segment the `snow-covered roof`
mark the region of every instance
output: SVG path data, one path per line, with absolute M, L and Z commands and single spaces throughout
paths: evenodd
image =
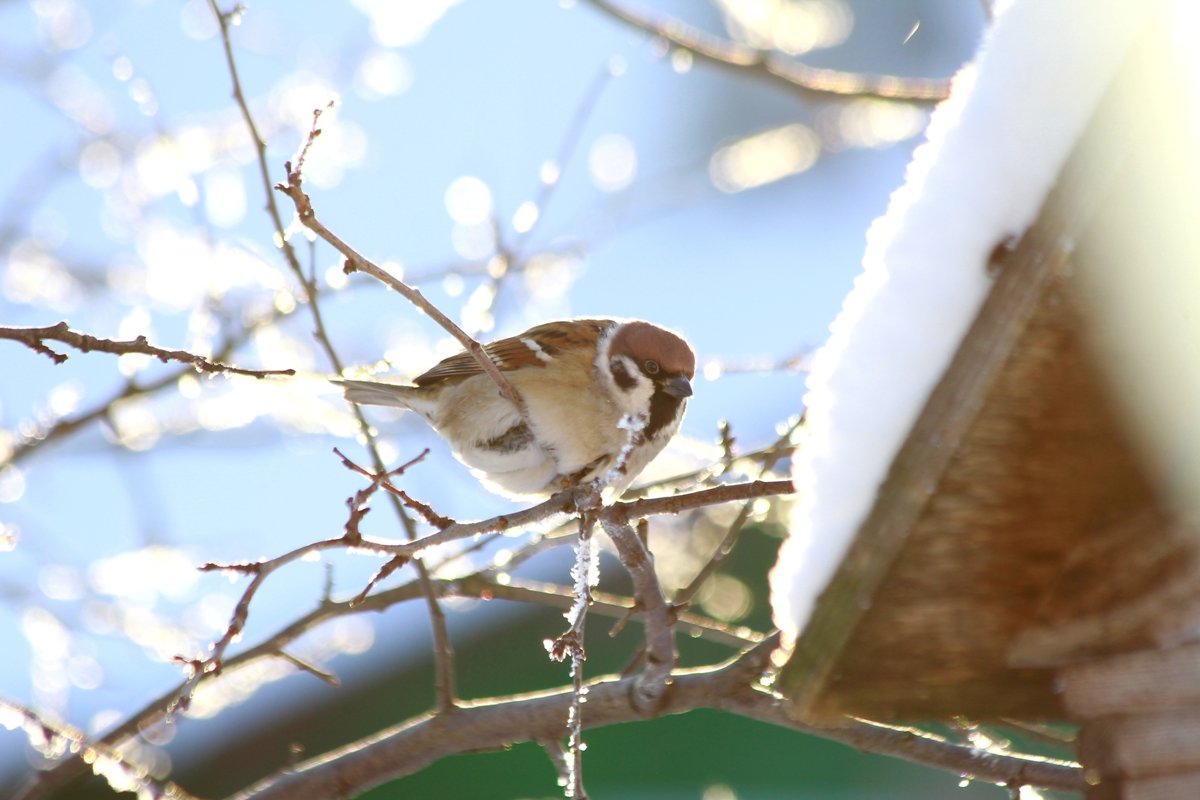
M 1158 3 L 1129 3 L 1122 0 L 1017 0 L 999 13 L 975 60 L 955 78 L 952 94 L 933 114 L 925 143 L 917 149 L 903 185 L 893 196 L 887 213 L 869 229 L 862 271 L 831 328 L 831 338 L 815 357 L 807 385 L 807 435 L 792 467 L 799 500 L 770 582 L 775 621 L 789 641 L 799 634 L 872 505 L 894 457 L 975 316 L 992 282 L 985 265 L 996 246 L 1020 235 L 1030 225 L 1118 66 L 1143 17 Z

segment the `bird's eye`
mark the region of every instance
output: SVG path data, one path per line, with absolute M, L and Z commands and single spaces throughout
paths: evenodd
M 648 360 L 643 363 L 643 368 L 646 374 L 651 375 L 657 374 L 660 370 L 660 366 L 655 360 Z

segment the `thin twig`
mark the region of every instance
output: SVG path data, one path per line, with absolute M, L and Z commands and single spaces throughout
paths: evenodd
M 122 341 L 102 338 L 70 330 L 66 320 L 51 326 L 36 328 L 22 328 L 0 327 L 0 338 L 18 341 L 36 352 L 46 355 L 59 364 L 65 362 L 69 356 L 57 352 L 45 345 L 47 340 L 60 342 L 85 353 L 95 351 L 121 355 L 138 354 L 152 356 L 163 362 L 175 361 L 190 364 L 196 371 L 210 373 L 224 373 L 244 375 L 261 379 L 270 376 L 290 376 L 296 374 L 294 369 L 272 370 L 255 370 L 236 367 L 216 362 L 202 356 L 185 351 L 165 349 L 150 344 L 144 336 Z
M 644 496 L 652 491 L 666 487 L 695 486 L 711 483 L 718 478 L 731 472 L 733 468 L 722 463 L 710 464 L 697 469 L 664 477 L 639 486 L 625 493 L 624 497 L 633 497 Z M 796 446 L 789 441 L 781 445 L 771 445 L 742 453 L 735 461 L 763 464 L 768 461 L 776 462 L 780 459 L 792 455 Z M 790 429 L 801 418 L 797 417 L 788 423 Z
M 330 672 L 322 670 L 313 664 L 286 651 L 280 650 L 278 653 L 279 657 L 301 670 L 314 676 L 328 685 L 334 687 L 339 687 L 341 683 L 337 676 Z
M 255 146 L 260 175 L 264 188 L 267 209 L 273 225 L 276 244 L 280 247 L 287 265 L 298 282 L 307 289 L 307 304 L 315 325 L 314 336 L 339 376 L 344 372 L 344 366 L 327 332 L 319 306 L 315 282 L 307 279 L 286 233 L 275 198 L 266 157 L 266 144 L 257 128 L 242 89 L 229 31 L 230 15 L 219 10 L 215 0 L 208 0 L 210 9 L 218 21 L 227 66 L 233 86 L 233 94 Z M 448 711 L 455 707 L 453 651 L 442 610 L 438 601 L 433 583 L 423 562 L 416 558 L 414 564 L 429 612 L 434 643 L 435 689 L 439 710 Z M 352 405 L 352 410 L 363 436 L 376 473 L 386 471 L 375 436 L 359 406 Z M 409 540 L 416 537 L 415 525 L 397 497 L 390 495 L 392 506 Z M 320 113 L 314 114 L 313 127 L 300 150 L 300 159 L 304 157 L 316 133 Z M 293 173 L 289 165 L 288 170 L 289 184 L 294 180 L 298 191 L 301 180 L 299 173 Z M 240 13 L 244 10 L 239 4 L 232 13 Z
M 1036 739 L 1044 743 L 1061 747 L 1070 748 L 1075 746 L 1077 739 L 1075 730 L 1060 730 L 1050 725 L 1010 718 L 1002 718 L 1001 723 L 1018 731 L 1028 737 Z
M 672 597 L 672 603 L 676 608 L 686 607 L 704 585 L 716 572 L 732 550 L 735 543 L 753 508 L 754 501 L 749 501 L 743 504 L 710 557 L 689 583 Z
M 749 500 L 742 505 L 734 519 L 727 528 L 725 534 L 706 563 L 686 586 L 674 595 L 672 602 L 676 608 L 685 607 L 712 576 L 732 551 L 741 530 L 749 518 L 754 506 L 755 500 Z M 778 453 L 780 448 L 791 441 L 793 435 L 802 422 L 802 418 L 797 418 L 780 436 L 768 451 Z M 760 480 L 773 470 L 776 459 L 769 459 L 762 463 L 759 475 Z M 728 460 L 732 454 L 732 439 L 724 449 Z M 729 435 L 726 428 L 723 435 Z
M 562 172 L 578 147 L 587 123 L 615 74 L 611 65 L 606 65 L 592 81 L 574 112 L 562 137 L 553 163 L 555 172 L 552 176 L 542 175 L 537 193 L 531 202 L 536 214 L 532 223 L 522 231 L 517 231 L 511 243 L 506 243 L 502 226 L 497 218 L 492 220 L 496 244 L 494 255 L 483 265 L 490 284 L 486 303 L 479 311 L 489 314 L 496 303 L 506 279 L 515 273 L 522 271 L 526 257 L 526 248 L 546 216 L 546 212 L 562 181 Z
M 792 493 L 794 488 L 790 480 L 774 480 L 722 485 L 718 487 L 670 496 L 615 503 L 604 510 L 610 521 L 620 524 L 638 518 L 663 514 L 673 514 L 726 502 Z M 422 538 L 399 544 L 379 545 L 381 550 L 396 555 L 412 557 L 432 547 L 483 533 L 489 533 L 535 523 L 559 513 L 570 513 L 576 509 L 577 490 L 565 490 L 534 506 L 522 511 L 473 522 L 457 522 Z
M 126 786 L 131 783 L 138 789 L 139 796 L 145 791 L 147 795 L 175 800 L 196 800 L 176 784 L 155 779 L 144 767 L 132 761 L 117 749 L 91 739 L 81 730 L 64 722 L 52 720 L 20 704 L 0 697 L 0 715 L 8 719 L 17 718 L 31 745 L 47 752 L 60 751 L 86 754 L 97 774 L 106 777 L 115 791 L 133 791 Z M 35 778 L 22 791 L 36 785 Z
M 552 180 L 541 179 L 539 191 L 534 200 L 539 215 L 533 226 L 519 236 L 511 249 L 515 260 L 521 258 L 524 245 L 530 240 L 538 225 L 545 217 L 545 212 L 562 184 L 562 174 L 578 147 L 587 124 L 614 76 L 613 66 L 607 64 L 595 77 L 576 108 L 562 137 L 554 161 L 557 173 Z
M 287 263 L 300 278 L 303 286 L 303 274 L 294 250 L 284 234 L 282 218 L 271 187 L 270 172 L 266 156 L 267 146 L 256 124 L 243 91 L 233 50 L 229 28 L 232 15 L 244 13 L 244 7 L 239 4 L 229 13 L 220 11 L 215 0 L 208 0 L 209 9 L 218 23 L 227 69 L 231 77 L 233 97 L 241 114 L 256 152 L 256 161 L 265 194 L 266 210 L 272 221 L 276 239 L 275 245 L 281 248 Z
M 60 418 L 48 425 L 34 419 L 17 426 L 23 433 L 9 456 L 8 463 L 15 463 L 28 457 L 40 449 L 82 430 L 92 423 L 109 417 L 115 404 L 125 400 L 153 395 L 174 384 L 196 369 L 189 363 L 183 367 L 163 374 L 151 381 L 143 383 L 131 377 L 121 389 L 84 411 Z M 243 323 L 235 330 L 227 333 L 208 359 L 215 363 L 223 363 L 256 332 L 290 315 L 298 305 L 288 309 L 272 307 L 269 312 Z
M 635 10 L 611 0 L 586 0 L 592 7 L 625 24 L 650 34 L 691 53 L 702 61 L 763 79 L 806 96 L 819 98 L 861 96 L 872 96 L 886 99 L 928 103 L 942 101 L 949 94 L 949 80 L 906 78 L 889 75 L 872 75 L 812 67 L 777 52 L 760 50 L 741 43 L 715 36 L 675 18 Z
M 551 583 L 525 580 L 512 580 L 502 584 L 477 575 L 461 579 L 456 582 L 464 595 L 531 603 L 568 610 L 574 600 L 571 588 Z M 762 641 L 766 635 L 746 628 L 732 626 L 696 613 L 684 612 L 676 615 L 675 625 L 683 633 L 738 649 Z M 589 612 L 621 620 L 640 608 L 633 599 L 605 592 L 593 591 Z
M 724 485 L 698 491 L 663 497 L 638 499 L 633 501 L 617 503 L 610 507 L 614 514 L 620 514 L 625 520 L 670 513 L 679 513 L 697 508 L 727 502 L 794 493 L 794 487 L 790 480 L 756 480 L 750 482 Z
M 734 375 L 806 372 L 810 367 L 813 352 L 810 347 L 791 354 L 776 358 L 768 357 L 746 358 L 737 360 L 709 359 L 699 366 L 698 372 L 711 379 Z
M 231 564 L 206 563 L 199 568 L 203 571 L 221 571 L 253 577 L 236 603 L 228 624 L 220 638 L 212 644 L 207 657 L 187 659 L 177 656 L 175 660 L 188 666 L 188 677 L 177 697 L 166 709 L 168 716 L 187 707 L 196 688 L 207 673 L 217 674 L 222 670 L 225 651 L 239 637 L 247 622 L 251 603 L 268 576 L 280 568 L 309 554 L 335 548 L 349 548 L 378 551 L 379 545 L 371 542 L 362 535 L 358 525 L 370 509 L 367 503 L 384 482 L 392 477 L 401 475 L 409 468 L 423 460 L 429 451 L 425 450 L 409 461 L 388 471 L 372 474 L 353 464 L 335 448 L 335 452 L 346 466 L 371 478 L 371 483 L 346 501 L 349 511 L 342 536 L 308 543 L 275 557 L 254 562 Z M 380 579 L 409 560 L 393 557 L 363 591 L 361 597 Z M 279 649 L 278 654 L 304 668 L 309 669 Z
M 190 364 L 166 373 L 146 383 L 140 383 L 132 378 L 119 390 L 85 411 L 59 419 L 49 426 L 39 425 L 31 421 L 30 431 L 13 449 L 8 459 L 9 463 L 15 463 L 30 456 L 39 449 L 69 436 L 98 420 L 107 418 L 116 404 L 125 400 L 154 394 L 169 386 L 176 384 L 181 378 L 195 370 Z M 252 333 L 261 328 L 265 321 L 260 319 L 246 325 L 238 331 L 226 337 L 224 341 L 214 352 L 212 360 L 219 362 L 229 357 Z
M 208 655 L 203 658 L 188 658 L 176 656 L 175 661 L 187 666 L 187 678 L 175 698 L 165 709 L 167 716 L 187 708 L 196 688 L 207 674 L 218 674 L 222 671 L 225 651 L 240 635 L 248 619 L 251 602 L 269 575 L 281 567 L 314 552 L 347 545 L 345 536 L 310 543 L 273 558 L 259 562 L 231 564 L 206 563 L 199 568 L 203 571 L 221 571 L 252 576 L 250 583 L 246 586 L 234 607 L 225 631 L 210 647 Z
M 348 273 L 358 271 L 366 273 L 398 292 L 430 317 L 455 338 L 475 359 L 496 384 L 501 394 L 513 404 L 524 418 L 526 414 L 525 405 L 519 394 L 487 354 L 481 345 L 422 295 L 420 291 L 409 286 L 359 253 L 324 225 L 317 217 L 308 196 L 302 189 L 303 177 L 289 162 L 286 166 L 288 182 L 276 184 L 275 188 L 293 200 L 299 221 L 346 257 L 344 270 Z
M 555 770 L 557 777 L 557 783 L 564 788 L 570 786 L 572 780 L 571 767 L 568 761 L 567 752 L 559 739 L 544 739 L 537 742 L 545 752 Z

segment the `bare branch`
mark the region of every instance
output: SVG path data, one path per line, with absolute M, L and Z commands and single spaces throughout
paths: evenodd
M 209 7 L 219 24 L 222 44 L 233 87 L 233 94 L 255 146 L 258 166 L 265 193 L 267 209 L 273 225 L 275 239 L 292 274 L 307 291 L 308 307 L 314 323 L 314 337 L 339 375 L 344 372 L 344 365 L 327 332 L 319 306 L 315 281 L 306 277 L 287 235 L 275 200 L 266 157 L 266 145 L 257 128 L 242 90 L 229 32 L 230 19 L 244 10 L 240 3 L 229 13 L 220 12 L 215 0 L 208 0 Z M 435 684 L 440 710 L 447 711 L 454 707 L 454 675 L 453 650 L 433 582 L 425 565 L 418 558 L 414 563 L 429 613 L 434 642 Z M 352 404 L 352 410 L 364 439 L 376 473 L 384 473 L 385 467 L 377 445 L 376 438 L 361 409 Z M 398 498 L 392 495 L 392 506 L 409 539 L 416 538 L 415 525 Z M 313 125 L 298 158 L 303 160 L 318 130 L 320 111 L 314 113 Z M 295 179 L 298 192 L 300 177 L 297 173 Z M 289 184 L 293 178 L 289 167 Z
M 1087 786 L 1082 768 L 1073 762 L 1017 753 L 998 753 L 948 741 L 944 738 L 915 728 L 898 727 L 862 720 L 845 719 L 845 724 L 828 727 L 810 726 L 789 717 L 781 701 L 766 692 L 753 690 L 730 695 L 715 704 L 717 708 L 844 743 L 859 750 L 900 758 L 914 763 L 930 766 L 990 783 L 1023 785 L 1056 790 L 1082 792 Z
M 383 609 L 393 604 L 431 593 L 478 597 L 482 595 L 544 603 L 561 607 L 572 602 L 566 590 L 554 591 L 536 585 L 503 587 L 480 578 L 406 585 L 344 603 L 326 603 L 254 647 L 226 659 L 225 651 L 244 625 L 250 601 L 269 572 L 308 553 L 330 548 L 349 547 L 408 558 L 431 546 L 484 533 L 530 525 L 560 513 L 575 512 L 577 490 L 567 490 L 526 510 L 477 522 L 458 523 L 427 537 L 400 545 L 384 544 L 366 539 L 343 536 L 310 543 L 268 561 L 233 565 L 208 565 L 209 570 L 226 569 L 254 576 L 231 616 L 230 626 L 206 659 L 180 659 L 189 666 L 189 675 L 182 685 L 155 700 L 105 736 L 102 742 L 117 743 L 135 734 L 140 724 L 171 709 L 217 672 L 261 657 L 278 656 L 286 644 L 327 619 L 350 613 Z M 633 518 L 685 510 L 713 504 L 792 492 L 791 484 L 785 480 L 730 485 L 676 496 L 613 504 L 604 510 L 610 523 L 622 524 Z M 707 637 L 733 645 L 746 639 L 702 617 L 684 615 L 680 623 L 702 630 Z M 56 785 L 80 769 L 77 761 L 71 760 L 43 774 L 41 786 Z M 609 596 L 602 596 L 598 612 L 618 618 L 634 605 L 633 601 L 617 603 Z M 351 498 L 351 515 L 362 509 Z
M 633 703 L 638 709 L 651 710 L 660 702 L 668 686 L 670 674 L 676 663 L 673 620 L 654 569 L 653 558 L 628 523 L 615 521 L 602 511 L 600 518 L 602 525 L 617 549 L 622 564 L 629 573 L 634 585 L 634 595 L 641 609 L 645 627 L 645 666 L 634 687 Z
M 295 253 L 285 234 L 282 218 L 275 200 L 266 157 L 267 145 L 260 133 L 250 110 L 242 88 L 229 32 L 229 27 L 234 16 L 243 12 L 245 8 L 238 3 L 231 12 L 222 12 L 218 7 L 215 0 L 208 0 L 209 9 L 218 23 L 227 69 L 231 77 L 233 97 L 240 112 L 255 149 L 260 178 L 264 189 L 266 209 L 274 226 L 276 245 L 282 249 L 285 259 L 295 275 L 299 277 L 302 285 L 306 285 Z
M 277 569 L 310 553 L 347 544 L 347 536 L 307 544 L 270 559 L 259 562 L 232 564 L 206 563 L 199 568 L 203 571 L 222 571 L 253 576 L 236 603 L 228 624 L 222 635 L 210 648 L 207 657 L 190 659 L 178 656 L 174 659 L 188 668 L 187 678 L 173 700 L 165 709 L 168 715 L 187 707 L 196 688 L 206 674 L 219 674 L 223 667 L 224 654 L 230 644 L 238 638 L 248 619 L 250 604 L 267 577 Z
M 545 752 L 556 772 L 558 785 L 565 788 L 570 785 L 572 779 L 571 768 L 567 760 L 567 753 L 561 742 L 556 739 L 545 739 L 538 742 Z
M 503 584 L 478 576 L 471 576 L 455 582 L 464 595 L 531 603 L 564 609 L 569 608 L 574 599 L 571 589 L 565 586 L 541 582 L 512 580 Z M 737 628 L 698 614 L 685 612 L 676 614 L 675 625 L 685 634 L 702 638 L 737 649 L 762 641 L 766 635 L 743 628 Z M 630 616 L 639 606 L 631 599 L 604 592 L 593 591 L 590 612 L 621 620 Z
M 276 184 L 275 188 L 292 199 L 300 222 L 332 246 L 346 258 L 344 270 L 348 273 L 358 271 L 365 272 L 399 293 L 429 316 L 456 339 L 475 359 L 496 384 L 501 394 L 517 408 L 522 417 L 526 417 L 525 405 L 519 394 L 487 354 L 482 346 L 423 296 L 420 291 L 409 286 L 359 253 L 329 229 L 317 218 L 308 195 L 302 189 L 302 174 L 289 163 L 286 165 L 287 183 Z
M 335 452 L 347 467 L 371 478 L 371 483 L 346 501 L 349 511 L 342 536 L 308 543 L 278 556 L 260 561 L 234 564 L 206 563 L 199 568 L 203 571 L 221 571 L 253 576 L 236 604 L 225 632 L 211 647 L 208 655 L 201 659 L 188 659 L 177 656 L 175 660 L 188 667 L 188 676 L 176 697 L 165 710 L 168 715 L 187 706 L 197 686 L 208 673 L 217 674 L 222 670 L 224 655 L 230 644 L 239 637 L 248 619 L 251 602 L 267 577 L 281 567 L 309 554 L 332 548 L 352 548 L 378 551 L 381 546 L 364 538 L 359 529 L 359 523 L 369 510 L 367 503 L 380 486 L 392 476 L 401 475 L 409 468 L 423 460 L 429 451 L 425 450 L 409 461 L 388 471 L 372 474 L 354 464 L 335 448 Z M 376 582 L 410 561 L 408 557 L 394 556 L 386 563 L 352 604 L 359 603 Z M 323 675 L 284 652 L 281 644 L 275 652 L 300 668 Z
M 728 69 L 763 79 L 792 91 L 819 98 L 865 96 L 930 103 L 944 100 L 949 94 L 949 81 L 938 79 L 918 79 L 887 75 L 871 75 L 812 67 L 773 51 L 760 50 L 735 41 L 720 38 L 675 18 L 634 10 L 612 0 L 586 0 L 592 7 L 629 26 L 641 30 L 689 52 L 701 60 Z
M 1081 769 L 1075 764 L 1020 755 L 994 753 L 956 744 L 922 732 L 848 719 L 829 727 L 812 726 L 790 718 L 777 696 L 752 687 L 752 677 L 762 672 L 774 643 L 773 639 L 720 666 L 676 672 L 671 689 L 657 708 L 646 710 L 631 702 L 639 679 L 606 677 L 588 683 L 588 728 L 713 707 L 874 752 L 934 766 L 983 781 L 1002 783 L 1012 782 L 1078 792 L 1086 786 Z M 459 753 L 494 750 L 519 742 L 556 740 L 573 694 L 569 689 L 467 702 L 452 715 L 423 715 L 364 740 L 308 761 L 286 774 L 273 776 L 236 795 L 237 800 L 290 799 L 297 796 L 350 796 L 415 771 L 444 757 Z
M 282 650 L 277 654 L 283 659 L 299 669 L 316 677 L 328 685 L 334 687 L 339 687 L 341 683 L 337 676 L 330 672 L 321 669 L 311 663 L 288 652 Z
M 324 600 L 318 606 L 251 647 L 224 659 L 223 670 L 231 670 L 264 658 L 281 657 L 323 679 L 321 675 L 297 664 L 284 650 L 306 633 L 333 619 L 353 615 L 379 612 L 398 604 L 420 599 L 423 593 L 418 582 L 413 581 L 365 597 L 361 602 Z M 492 599 L 529 603 L 564 609 L 569 608 L 573 601 L 573 591 L 569 587 L 529 581 L 511 581 L 502 585 L 477 574 L 462 578 L 436 582 L 439 596 Z M 762 634 L 735 628 L 699 615 L 686 612 L 679 615 L 677 625 L 685 632 L 738 650 L 765 640 Z M 148 704 L 97 741 L 114 747 L 140 731 L 150 720 L 161 717 L 173 701 L 184 692 L 185 684 L 181 685 Z M 613 618 L 624 616 L 634 607 L 634 600 L 602 592 L 593 593 L 593 604 L 589 612 Z M 73 777 L 83 766 L 76 758 L 58 765 L 42 774 L 39 785 L 42 791 L 48 791 Z M 215 677 L 215 672 L 201 673 L 198 683 L 203 683 Z M 42 796 L 34 792 L 29 797 Z
M 1072 765 L 1017 756 L 984 753 L 917 732 L 854 721 L 828 729 L 796 723 L 779 707 L 777 697 L 745 687 L 762 672 L 764 662 L 743 657 L 736 672 L 729 668 L 677 672 L 660 706 L 648 709 L 634 703 L 634 690 L 642 676 L 623 680 L 610 679 L 589 683 L 587 727 L 704 707 L 715 707 L 840 741 L 862 749 L 889 754 L 990 780 L 1006 781 L 1019 777 L 1022 783 L 1053 788 L 1077 788 L 1082 777 Z M 416 769 L 442 756 L 469 750 L 497 748 L 508 742 L 558 738 L 572 693 L 560 691 L 465 704 L 450 715 L 424 715 L 397 729 L 403 738 L 393 740 L 391 733 L 374 750 L 344 767 L 357 774 L 360 789 Z M 360 606 L 352 608 L 346 603 L 325 603 L 260 644 L 227 660 L 226 667 L 263 657 L 280 656 L 285 645 L 324 620 L 340 615 L 378 609 L 422 596 L 418 585 L 411 583 L 367 597 Z M 443 583 L 437 593 L 527 600 L 560 605 L 572 601 L 567 587 L 499 586 L 474 577 Z M 166 702 L 162 699 L 101 740 L 115 743 L 135 734 L 141 721 L 159 715 Z M 81 767 L 76 759 L 43 775 L 40 789 L 55 785 Z M 624 613 L 633 601 L 610 602 L 610 597 L 599 596 L 593 610 L 612 616 Z M 295 779 L 307 788 L 311 765 L 302 767 Z M 341 774 L 332 753 L 325 776 Z M 756 652 L 770 652 L 774 640 L 763 640 Z M 365 773 L 358 772 L 364 758 L 376 765 Z
M 614 504 L 610 510 L 625 520 L 662 514 L 677 513 L 727 502 L 794 493 L 794 487 L 790 480 L 777 480 L 767 481 L 757 480 L 747 483 L 729 484 L 699 491 L 658 498 L 647 498 Z
M 0 697 L 0 728 L 21 727 L 30 744 L 47 755 L 64 752 L 82 753 L 97 774 L 105 778 L 114 791 L 136 791 L 140 796 L 145 789 L 155 797 L 169 797 L 175 800 L 195 800 L 192 796 L 176 784 L 157 780 L 142 766 L 135 763 L 114 748 L 92 740 L 81 730 L 63 722 L 51 720 L 45 716 L 14 702 Z M 35 777 L 22 792 L 36 785 Z
M 527 246 L 542 222 L 562 180 L 561 172 L 577 148 L 587 124 L 603 93 L 616 73 L 611 65 L 606 65 L 593 80 L 572 116 L 558 148 L 551 171 L 542 173 L 538 191 L 531 203 L 535 212 L 532 222 L 517 231 L 512 240 L 506 241 L 502 224 L 497 217 L 492 220 L 496 245 L 493 255 L 484 262 L 483 268 L 490 284 L 486 303 L 478 310 L 488 315 L 496 303 L 505 281 L 515 273 L 523 270 Z
M 731 552 L 741 531 L 749 517 L 755 502 L 751 500 L 743 504 L 710 558 L 689 583 L 671 599 L 676 608 L 685 607 L 715 572 Z M 782 447 L 790 442 L 793 435 L 802 423 L 802 416 L 788 426 L 768 451 L 778 453 Z M 727 425 L 722 427 L 722 439 L 726 463 L 732 460 L 732 450 L 733 442 Z M 778 457 L 763 462 L 759 474 L 760 480 L 768 474 Z
M 160 376 L 151 381 L 142 384 L 131 378 L 123 388 L 85 411 L 59 419 L 49 426 L 32 423 L 32 429 L 12 451 L 8 462 L 15 463 L 29 456 L 44 446 L 67 437 L 96 421 L 107 417 L 116 403 L 125 400 L 154 394 L 178 382 L 180 378 L 189 373 L 195 368 L 189 365 Z M 249 336 L 267 322 L 265 318 L 251 322 L 227 337 L 211 358 L 216 361 L 223 361 Z
M 792 493 L 795 489 L 789 480 L 775 480 L 733 484 L 677 495 L 615 503 L 604 510 L 610 521 L 620 524 L 633 519 L 661 514 L 677 513 L 726 502 Z M 414 556 L 431 547 L 484 533 L 499 531 L 536 523 L 559 513 L 574 513 L 580 490 L 570 489 L 558 493 L 543 502 L 522 511 L 475 522 L 457 522 L 425 537 L 401 544 L 379 545 L 378 549 L 397 555 Z M 583 491 L 589 494 L 592 489 L 585 487 Z
M 69 330 L 67 322 L 63 321 L 55 325 L 37 328 L 22 328 L 0 327 L 0 339 L 8 339 L 20 342 L 36 352 L 46 355 L 58 364 L 65 362 L 69 356 L 53 350 L 44 343 L 48 340 L 60 342 L 85 353 L 95 351 L 119 355 L 128 354 L 141 354 L 155 357 L 164 363 L 174 361 L 189 364 L 198 372 L 239 374 L 261 379 L 271 375 L 288 376 L 296 374 L 294 369 L 272 370 L 253 370 L 226 365 L 186 351 L 165 349 L 149 344 L 144 336 L 139 336 L 134 339 L 121 341 L 102 338 Z
M 624 497 L 637 496 L 645 496 L 652 491 L 668 487 L 692 487 L 712 482 L 717 478 L 730 472 L 733 468 L 722 459 L 720 463 L 707 465 L 695 470 L 665 477 L 640 486 L 625 493 Z M 792 455 L 796 446 L 789 440 L 781 444 L 774 444 L 740 454 L 736 460 L 744 462 L 763 464 L 776 462 L 780 459 Z M 795 426 L 801 418 L 797 417 L 790 425 Z

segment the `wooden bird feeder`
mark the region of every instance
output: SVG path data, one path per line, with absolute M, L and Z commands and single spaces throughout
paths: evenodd
M 1200 532 L 1188 503 L 1188 482 L 1196 477 L 1145 430 L 1156 412 L 1151 392 L 1186 392 L 1188 386 L 1171 387 L 1179 356 L 1200 362 L 1200 341 L 1184 342 L 1153 364 L 1126 364 L 1118 351 L 1145 333 L 1138 314 L 1200 315 L 1194 273 L 1200 273 L 1200 176 L 1178 156 L 1200 146 L 1178 101 L 1190 87 L 1163 53 L 1164 28 L 1154 28 L 1132 47 L 1031 227 L 1018 241 L 999 243 L 989 265 L 995 280 L 981 310 L 896 456 L 868 515 L 799 637 L 778 684 L 798 716 L 827 720 L 847 715 L 887 721 L 999 720 L 1066 721 L 1080 724 L 1079 755 L 1093 786 L 1087 798 L 1200 798 Z M 1122 288 L 1151 266 L 1155 274 L 1180 281 L 1176 307 L 1150 308 Z M 1200 426 L 1200 396 L 1174 398 L 1192 425 Z M 1155 373 L 1145 387 L 1145 400 L 1130 382 Z

